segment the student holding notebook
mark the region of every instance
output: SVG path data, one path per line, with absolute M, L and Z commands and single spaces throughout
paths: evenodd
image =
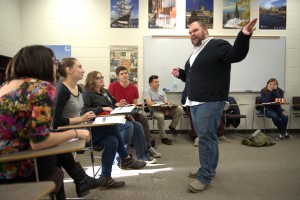
M 138 89 L 134 84 L 130 83 L 129 78 L 128 71 L 126 67 L 122 66 L 118 66 L 115 71 L 118 78 L 118 81 L 114 82 L 111 83 L 108 88 L 109 91 L 116 100 L 118 102 L 122 102 L 126 104 L 137 104 L 137 99 L 139 98 Z M 142 124 L 149 152 L 150 152 L 151 156 L 158 158 L 162 156 L 161 155 L 157 150 L 152 147 L 151 141 L 150 130 L 147 117 L 140 113 L 136 112 L 132 114 L 132 116 L 136 121 Z
M 124 103 L 120 102 L 117 103 L 115 99 L 111 95 L 108 90 L 104 88 L 104 79 L 101 73 L 97 71 L 91 71 L 87 76 L 83 94 L 84 106 L 81 113 L 83 114 L 87 112 L 93 111 L 97 115 L 98 115 L 104 112 L 109 113 L 117 107 L 121 107 L 125 105 Z M 128 117 L 129 120 L 126 120 L 125 124 L 119 124 L 117 125 L 119 129 L 122 138 L 122 142 L 127 152 L 128 152 L 132 139 L 136 149 L 136 155 L 137 159 L 146 164 L 147 163 L 152 164 L 156 162 L 156 159 L 151 158 L 148 152 L 147 146 L 145 140 L 142 125 L 134 120 L 129 114 Z M 97 129 L 99 127 L 95 127 L 92 131 Z M 132 127 L 131 131 L 127 129 Z M 101 137 L 96 135 L 95 135 L 95 137 Z M 118 157 L 117 158 L 117 162 L 119 162 Z
M 64 77 L 64 81 L 57 85 L 57 101 L 55 111 L 53 126 L 55 128 L 68 125 L 78 124 L 89 121 L 95 117 L 95 113 L 91 111 L 87 112 L 82 115 L 79 115 L 84 104 L 81 87 L 76 83 L 83 78 L 84 71 L 80 62 L 75 58 L 64 58 L 61 62 L 58 67 L 59 74 Z M 97 187 L 114 188 L 119 188 L 125 185 L 125 181 L 117 181 L 112 178 L 111 175 L 113 161 L 117 150 L 121 156 L 122 164 L 125 168 L 130 168 L 139 169 L 144 167 L 143 163 L 138 162 L 129 155 L 128 155 L 123 146 L 119 131 L 115 126 L 105 126 L 100 128 L 99 127 L 97 134 L 92 131 L 93 143 L 95 145 L 100 145 L 104 146 L 101 162 L 102 162 L 102 169 L 100 178 L 97 179 L 98 183 Z M 78 176 L 84 172 L 79 163 L 76 163 L 77 168 L 81 170 L 74 171 L 66 170 L 75 181 L 77 183 Z M 68 157 L 70 161 L 65 160 L 63 163 L 66 165 L 74 162 L 72 155 Z M 87 177 L 88 180 L 92 178 Z

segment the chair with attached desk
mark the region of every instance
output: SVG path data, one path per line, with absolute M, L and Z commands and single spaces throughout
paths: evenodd
M 46 149 L 33 151 L 31 150 L 24 151 L 13 153 L 5 154 L 1 154 L 0 157 L 0 163 L 7 163 L 15 161 L 28 159 L 32 159 L 34 160 L 35 170 L 36 181 L 39 182 L 37 158 L 54 155 L 59 154 L 76 151 L 82 149 L 85 145 L 85 141 L 83 140 L 78 140 L 74 141 L 63 144 Z M 55 168 L 55 170 L 53 174 L 49 175 L 49 177 L 46 177 L 47 181 L 51 180 L 56 183 L 57 189 L 56 187 L 55 191 L 60 189 L 59 185 L 64 183 L 63 182 L 63 172 L 61 168 Z
M 51 181 L 43 181 L 41 182 L 32 182 L 20 183 L 6 184 L 0 185 L 0 188 L 1 200 L 28 199 L 41 199 L 45 196 L 46 196 L 50 193 L 55 189 L 55 183 Z
M 116 116 L 110 115 L 104 114 L 106 115 L 100 115 L 95 119 L 95 122 L 92 122 L 85 123 L 73 125 L 69 125 L 58 127 L 57 126 L 57 130 L 61 131 L 62 130 L 72 129 L 87 128 L 92 132 L 91 129 L 93 127 L 114 125 L 120 122 L 112 122 L 109 120 L 103 121 L 102 117 L 103 118 L 107 119 L 108 118 L 117 118 L 117 120 L 125 120 L 125 116 L 124 115 L 120 115 Z M 92 165 L 93 175 L 95 179 L 96 177 L 101 168 L 101 164 L 96 172 L 95 171 L 94 151 L 99 152 L 103 150 L 104 148 L 104 146 L 100 145 L 94 145 L 93 142 L 93 138 L 92 136 L 88 146 L 89 147 L 83 147 L 80 151 L 75 153 L 75 157 L 77 153 L 81 154 L 85 152 L 86 151 L 90 151 L 90 153 Z M 96 119 L 100 119 L 101 123 L 98 123 L 100 122 Z M 96 122 L 97 120 L 97 123 L 94 123 Z
M 92 137 L 88 145 L 89 146 L 87 146 L 81 150 L 80 151 L 74 152 L 74 158 L 76 158 L 77 154 L 84 154 L 85 152 L 86 151 L 90 153 L 90 155 L 92 166 L 93 176 L 95 179 L 97 175 L 101 169 L 101 166 L 99 166 L 99 168 L 95 173 L 95 160 L 94 151 L 99 152 L 101 152 L 104 148 L 104 146 L 100 145 L 95 146 L 95 145 L 92 144 Z
M 248 104 L 238 104 L 235 99 L 234 97 L 228 97 L 229 105 L 228 109 L 224 110 L 224 114 L 223 115 L 225 123 L 225 127 L 229 127 L 231 125 L 236 128 L 237 128 L 240 123 L 240 119 L 244 119 L 245 121 L 245 129 L 247 134 L 247 116 L 243 114 L 240 114 L 240 112 L 239 105 L 246 105 Z M 227 133 L 227 128 L 225 129 L 226 133 Z M 234 129 L 232 129 L 233 134 L 234 133 Z
M 262 100 L 260 96 L 258 96 L 255 98 L 255 102 L 253 111 L 252 128 L 253 130 L 254 124 L 254 117 L 255 115 L 258 119 L 259 118 L 263 119 L 264 129 L 264 133 L 266 133 L 265 130 L 266 132 L 265 120 L 266 116 L 265 118 L 265 107 L 262 103 Z
M 290 126 L 290 124 L 292 120 L 292 117 L 296 118 L 300 118 L 300 96 L 296 96 L 292 97 L 292 103 L 290 111 L 289 128 Z
M 153 112 L 149 109 L 149 105 L 148 107 L 146 103 L 144 105 L 144 110 L 148 119 L 148 120 L 152 120 L 152 129 L 154 136 L 154 141 L 155 139 L 155 127 L 154 129 L 155 125 L 155 120 L 157 119 L 153 116 Z M 165 116 L 164 120 L 173 120 L 173 117 L 171 116 Z
M 266 133 L 266 118 L 272 119 L 268 117 L 266 117 L 266 105 L 279 105 L 277 104 L 284 105 L 290 105 L 287 103 L 277 103 L 273 102 L 267 103 L 263 103 L 261 97 L 259 96 L 257 96 L 255 100 L 255 106 L 254 104 L 253 115 L 252 128 L 253 130 L 254 118 L 255 114 L 258 118 L 262 118 L 263 119 L 264 127 L 264 133 Z M 273 127 L 272 129 L 274 134 L 274 126 L 275 126 L 273 123 Z

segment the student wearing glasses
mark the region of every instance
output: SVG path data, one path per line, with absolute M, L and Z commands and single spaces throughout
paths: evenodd
M 82 110 L 82 114 L 92 111 L 97 115 L 105 113 L 108 114 L 116 107 L 121 107 L 125 105 L 123 102 L 117 102 L 111 95 L 108 90 L 104 88 L 104 83 L 101 72 L 96 71 L 91 71 L 87 76 L 83 94 L 84 106 Z M 144 163 L 152 164 L 156 162 L 156 159 L 150 158 L 144 135 L 142 125 L 134 120 L 129 114 L 127 116 L 129 120 L 126 120 L 125 124 L 119 124 L 115 127 L 118 127 L 123 141 L 121 144 L 123 144 L 127 152 L 128 152 L 132 139 L 132 137 L 136 150 L 136 158 Z M 127 127 L 132 127 L 132 131 L 130 132 Z M 96 135 L 93 139 L 101 136 L 101 134 Z M 117 157 L 117 162 L 119 162 L 118 155 Z M 96 127 L 95 130 L 100 128 Z M 121 163 L 121 169 L 122 167 L 122 161 Z
M 81 63 L 75 58 L 65 58 L 59 65 L 58 70 L 60 75 L 64 77 L 64 81 L 57 85 L 57 102 L 56 106 L 53 126 L 55 128 L 62 126 L 81 123 L 93 120 L 96 116 L 93 111 L 88 111 L 80 115 L 81 110 L 84 106 L 83 96 L 81 87 L 77 84 L 79 80 L 82 80 L 84 73 Z M 122 144 L 122 140 L 120 134 L 115 126 L 105 126 L 97 128 L 92 128 L 93 145 L 104 146 L 102 157 L 102 165 L 101 175 L 99 179 L 101 183 L 99 185 L 100 187 L 113 188 L 119 188 L 125 185 L 125 181 L 116 181 L 111 176 L 112 166 L 116 152 L 120 153 L 121 161 L 121 165 L 125 168 L 139 169 L 144 167 L 145 163 L 136 160 L 129 155 L 127 153 Z

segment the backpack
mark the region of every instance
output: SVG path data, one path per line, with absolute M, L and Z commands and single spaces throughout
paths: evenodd
M 265 135 L 265 134 L 260 131 L 262 130 L 256 130 L 251 136 L 246 138 L 242 140 L 242 144 L 249 146 L 261 147 L 264 146 L 272 146 L 276 144 L 277 143 L 274 143 L 270 137 Z

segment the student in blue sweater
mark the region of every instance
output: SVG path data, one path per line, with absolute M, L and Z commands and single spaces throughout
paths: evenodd
M 190 24 L 189 29 L 190 38 L 194 48 L 193 52 L 185 64 L 185 69 L 174 68 L 172 74 L 186 83 L 187 94 L 186 105 L 190 107 L 193 123 L 199 139 L 199 156 L 200 166 L 198 170 L 194 172 L 190 172 L 190 177 L 197 178 L 187 186 L 191 192 L 200 192 L 206 189 L 215 175 L 219 157 L 218 148 L 217 131 L 225 104 L 228 98 L 230 83 L 230 79 L 231 63 L 239 62 L 245 58 L 249 49 L 249 40 L 254 30 L 257 19 L 253 19 L 240 31 L 233 45 L 224 40 L 209 37 L 208 29 L 205 23 L 201 21 L 195 21 Z
M 288 115 L 287 111 L 282 108 L 280 104 L 276 105 L 269 105 L 265 106 L 265 111 L 266 117 L 267 117 L 271 118 L 273 122 L 279 131 L 279 135 L 275 138 L 278 140 L 287 139 L 291 139 L 292 137 L 291 135 L 287 133 L 288 117 Z M 261 90 L 261 94 L 262 100 L 263 103 L 274 102 L 276 98 L 280 98 L 283 99 L 284 97 L 284 93 L 282 89 L 278 87 L 278 81 L 274 78 L 272 78 L 267 81 L 267 85 Z

